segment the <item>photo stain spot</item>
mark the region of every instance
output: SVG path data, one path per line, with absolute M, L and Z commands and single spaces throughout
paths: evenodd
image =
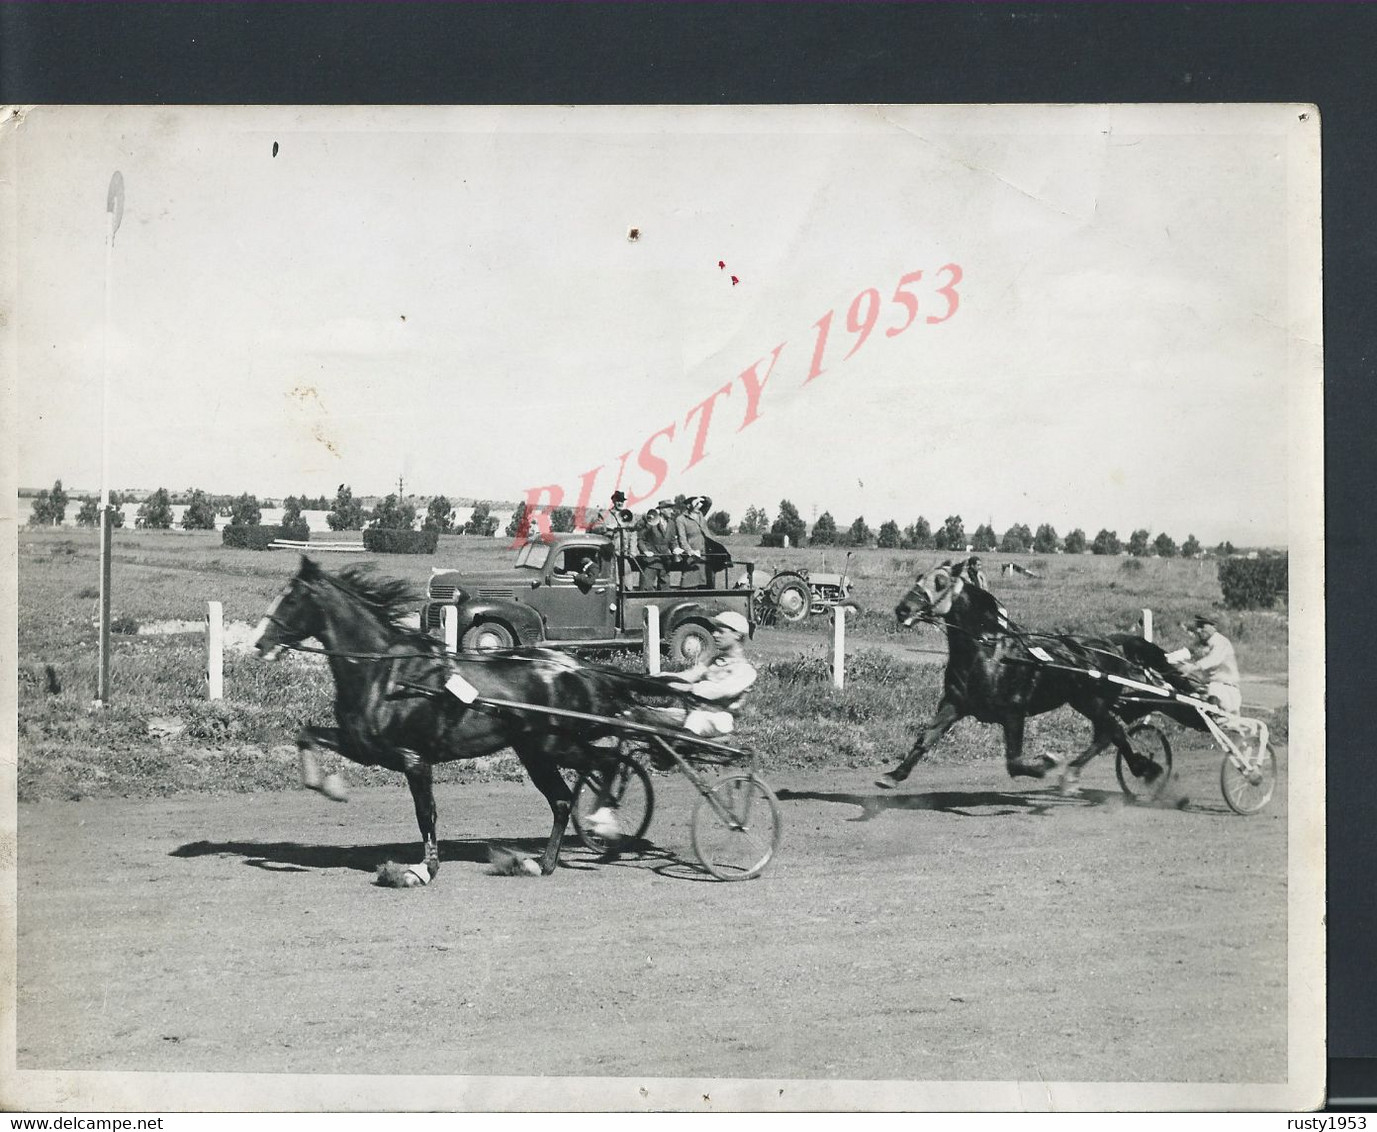
M 274 141 L 272 148 L 272 155 L 274 158 L 278 155 L 279 149 L 279 142 Z
M 731 285 L 736 286 L 739 282 L 739 278 L 733 274 L 731 277 Z
M 405 322 L 407 319 L 407 315 L 406 317 L 403 313 L 399 316 L 401 320 L 401 321 Z
M 635 242 L 639 240 L 641 235 L 641 230 L 637 227 L 630 227 L 628 230 L 627 237 L 630 242 Z
M 720 270 L 725 269 L 726 265 L 725 266 L 725 261 L 719 260 L 717 264 Z

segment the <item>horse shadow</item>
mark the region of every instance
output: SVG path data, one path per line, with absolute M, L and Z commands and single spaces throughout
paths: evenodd
M 1068 807 L 1101 806 L 1121 801 L 1123 796 L 1116 792 L 1085 788 L 1073 795 L 1063 795 L 1054 788 L 1040 791 L 1010 791 L 1004 790 L 859 793 L 778 789 L 775 794 L 782 801 L 816 801 L 857 806 L 861 813 L 846 820 L 857 822 L 871 821 L 891 810 L 934 811 L 970 818 L 987 818 L 1023 814 L 1043 816 Z
M 247 866 L 275 872 L 299 872 L 339 869 L 372 873 L 387 861 L 404 862 L 417 859 L 420 846 L 415 841 L 372 844 L 335 845 L 309 844 L 288 841 L 268 842 L 249 840 L 219 842 L 197 841 L 182 845 L 170 851 L 169 856 L 183 859 L 212 856 L 239 858 Z M 500 845 L 525 855 L 538 856 L 544 851 L 545 838 L 505 839 L 501 842 L 478 839 L 443 839 L 438 842 L 441 862 L 489 863 L 489 847 Z
M 269 842 L 246 840 L 215 842 L 201 840 L 184 844 L 170 851 L 169 857 L 188 859 L 203 857 L 240 858 L 243 865 L 267 871 L 284 873 L 341 870 L 374 874 L 383 863 L 412 861 L 419 853 L 416 842 L 340 845 L 305 844 L 287 841 Z M 558 867 L 575 871 L 587 871 L 606 866 L 648 869 L 672 879 L 696 880 L 711 879 L 694 864 L 648 841 L 641 840 L 623 845 L 614 853 L 595 853 L 577 843 L 565 842 Z M 546 846 L 545 838 L 487 840 L 486 839 L 443 839 L 438 842 L 441 863 L 492 864 L 491 850 L 499 848 L 527 857 L 539 858 Z

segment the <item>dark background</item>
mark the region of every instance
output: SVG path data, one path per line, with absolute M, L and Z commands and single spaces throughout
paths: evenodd
M 1377 5 L 1359 4 L 672 3 L 63 3 L 0 3 L 0 103 L 287 103 L 291 104 L 584 103 L 1297 102 L 1319 106 L 1323 144 L 1328 690 L 1329 1055 L 1333 1106 L 1372 1108 L 1377 1088 L 1377 998 L 1370 962 L 1377 925 L 1373 878 L 1377 848 L 1366 821 L 1377 793 L 1373 746 L 1364 740 L 1373 682 L 1363 644 L 1373 638 L 1374 618 L 1363 582 L 1374 544 L 1368 509 L 1374 494 L 1372 280 L 1377 261 L 1371 218 L 1377 174 L 1372 114 L 1377 107 Z M 1322 752 L 1291 750 L 1292 760 L 1319 759 Z

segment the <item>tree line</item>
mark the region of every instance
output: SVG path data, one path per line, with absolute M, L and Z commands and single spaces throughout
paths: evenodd
M 235 496 L 211 494 L 193 487 L 177 493 L 160 486 L 140 503 L 134 525 L 141 529 L 170 529 L 174 523 L 173 505 L 186 507 L 178 525 L 185 530 L 214 530 L 219 518 L 229 518 L 229 526 L 253 526 L 261 524 L 263 504 L 251 492 Z M 347 485 L 341 484 L 333 501 L 323 496 L 288 496 L 283 500 L 281 525 L 303 539 L 309 530 L 303 511 L 327 511 L 326 522 L 332 531 L 359 530 L 369 527 L 408 531 L 416 525 L 418 510 L 415 504 L 393 492 L 372 508 L 366 508 Z M 459 523 L 454 506 L 444 495 L 431 499 L 420 529 L 442 533 L 495 534 L 499 523 L 488 502 L 477 503 L 469 520 Z M 71 498 L 59 478 L 50 489 L 41 490 L 32 502 L 29 526 L 56 526 L 64 523 Z M 99 525 L 99 499 L 83 496 L 76 518 L 77 526 L 92 527 Z M 123 527 L 125 520 L 122 505 L 133 501 L 132 494 L 110 493 L 112 527 Z
M 1196 558 L 1205 550 L 1193 533 L 1180 546 L 1164 531 L 1154 537 L 1146 527 L 1132 531 L 1125 543 L 1114 530 L 1102 529 L 1090 540 L 1080 527 L 1061 537 L 1052 525 L 1013 524 L 1000 535 L 990 523 L 981 524 L 968 536 L 961 515 L 949 516 L 936 528 L 923 516 L 903 527 L 890 518 L 873 531 L 862 515 L 841 528 L 829 511 L 820 515 L 810 528 L 791 501 L 784 499 L 773 521 L 761 506 L 749 506 L 734 533 L 760 536 L 762 546 L 806 546 L 875 547 L 886 549 L 1021 553 L 1118 555 Z M 394 492 L 369 509 L 345 485 L 340 484 L 333 502 L 325 497 L 291 496 L 284 498 L 282 524 L 304 538 L 309 528 L 301 512 L 325 510 L 327 526 L 333 531 L 416 529 L 433 532 L 493 536 L 500 524 L 488 501 L 477 501 L 469 520 L 459 522 L 454 504 L 444 495 L 431 498 L 422 518 L 415 502 Z M 180 524 L 183 529 L 215 529 L 217 517 L 228 517 L 232 526 L 260 524 L 262 506 L 253 494 L 215 496 L 195 488 L 173 494 L 161 486 L 140 504 L 134 526 L 144 529 L 169 529 L 173 524 L 173 504 L 186 505 Z M 61 525 L 71 500 L 60 479 L 34 498 L 29 523 L 34 526 Z M 573 507 L 554 507 L 547 518 L 554 533 L 573 532 L 580 518 Z M 99 520 L 99 500 L 86 496 L 75 519 L 79 526 L 95 527 Z M 708 516 L 707 528 L 719 537 L 733 534 L 731 513 L 719 509 Z M 506 526 L 506 534 L 515 538 L 527 532 L 527 505 L 521 503 Z M 124 524 L 121 494 L 112 491 L 112 526 Z M 1225 540 L 1211 550 L 1221 557 L 1236 553 L 1235 545 Z M 688 497 L 680 494 L 674 502 L 686 505 Z
M 761 536 L 761 546 L 781 546 L 786 538 L 791 546 L 876 547 L 886 549 L 989 552 L 1019 553 L 1119 555 L 1124 552 L 1134 556 L 1197 557 L 1205 550 L 1193 533 L 1179 546 L 1165 531 L 1154 536 L 1145 528 L 1133 531 L 1125 543 L 1115 530 L 1101 529 L 1092 540 L 1078 527 L 1062 537 L 1051 524 L 1040 524 L 1035 532 L 1028 524 L 1015 523 L 1000 534 L 989 523 L 981 524 L 968 535 L 961 515 L 949 516 L 937 527 L 921 516 L 903 528 L 892 518 L 873 530 L 862 515 L 847 527 L 840 527 L 830 512 L 822 513 L 810 528 L 790 500 L 781 500 L 773 522 L 763 508 L 750 506 L 736 531 L 741 534 Z M 1235 554 L 1233 543 L 1225 541 L 1213 549 L 1217 555 Z

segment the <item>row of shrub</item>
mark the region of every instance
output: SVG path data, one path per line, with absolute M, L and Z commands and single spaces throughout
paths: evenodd
M 439 532 L 375 528 L 369 528 L 361 531 L 364 548 L 370 552 L 402 554 L 434 554 L 438 545 Z M 309 531 L 303 523 L 280 525 L 252 525 L 226 526 L 222 531 L 222 544 L 227 547 L 260 551 L 265 550 L 276 540 L 309 541 Z
M 371 552 L 405 554 L 434 554 L 438 546 L 439 532 L 435 530 L 420 530 L 377 528 L 367 528 L 362 531 L 364 547 Z
M 1279 597 L 1288 594 L 1289 560 L 1284 554 L 1253 559 L 1235 558 L 1222 560 L 1217 569 L 1225 606 L 1231 609 L 1271 609 Z
M 270 543 L 279 538 L 297 538 L 297 535 L 283 535 L 284 528 L 276 525 L 228 525 L 222 529 L 222 544 L 227 547 L 260 551 L 268 549 Z

